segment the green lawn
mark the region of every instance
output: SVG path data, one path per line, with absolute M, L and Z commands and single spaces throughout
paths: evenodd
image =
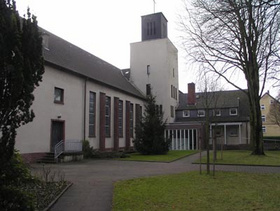
M 170 151 L 165 155 L 143 155 L 139 153 L 134 153 L 128 154 L 131 156 L 126 158 L 122 158 L 119 160 L 132 161 L 142 161 L 161 162 L 171 162 L 181 158 L 184 157 L 197 153 L 199 151 L 191 150 L 176 150 L 178 151 L 173 150 L 175 151 Z
M 252 165 L 273 165 L 280 166 L 280 151 L 266 151 L 265 154 L 267 155 L 261 156 L 251 155 L 251 151 L 246 151 L 238 150 L 240 151 L 230 150 L 227 150 L 223 151 L 223 158 L 221 161 L 221 154 L 220 150 L 217 154 L 217 157 L 216 164 L 231 164 Z M 202 158 L 202 162 L 206 164 L 206 156 Z M 214 154 L 210 153 L 210 161 L 212 162 L 213 160 L 212 155 Z M 197 160 L 196 163 L 199 163 L 199 160 Z
M 211 176 L 205 174 L 205 172 L 201 175 L 197 172 L 191 172 L 187 173 L 149 178 L 143 178 L 116 182 L 114 187 L 113 208 L 114 211 L 140 211 L 147 210 L 151 211 L 176 210 L 180 211 L 183 210 L 211 210 L 215 211 L 228 210 L 267 210 L 274 211 L 279 210 L 280 204 L 279 196 L 280 194 L 280 174 L 255 174 L 227 172 L 217 172 L 215 179 Z

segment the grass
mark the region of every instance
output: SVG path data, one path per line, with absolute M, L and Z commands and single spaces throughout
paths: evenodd
M 268 210 L 273 211 L 279 210 L 280 204 L 279 196 L 280 194 L 280 174 L 257 174 L 226 172 L 218 172 L 214 178 L 204 173 L 200 176 L 198 172 L 191 172 L 187 173 L 149 178 L 143 178 L 116 182 L 114 187 L 113 208 L 114 211 L 126 211 L 131 210 L 136 211 L 149 210 L 153 211 L 176 210 L 211 210 L 215 211 L 226 210 Z
M 280 151 L 267 151 L 266 150 L 265 155 L 259 156 L 255 155 L 251 155 L 251 151 L 245 151 L 240 150 L 238 151 L 230 150 L 226 150 L 228 151 L 223 151 L 223 159 L 221 159 L 221 152 L 219 151 L 218 150 L 216 164 L 228 164 L 249 165 L 259 165 L 276 166 L 280 166 Z M 210 162 L 214 161 L 213 160 L 213 153 L 210 153 Z M 205 155 L 202 159 L 202 163 L 206 163 L 206 157 Z M 196 163 L 199 163 L 199 160 L 197 160 Z
M 121 158 L 120 160 L 131 161 L 138 161 L 157 162 L 171 162 L 184 157 L 197 153 L 197 151 L 193 150 L 173 150 L 175 151 L 170 151 L 165 155 L 143 155 L 139 153 L 133 153 L 129 154 L 130 156 L 125 158 Z

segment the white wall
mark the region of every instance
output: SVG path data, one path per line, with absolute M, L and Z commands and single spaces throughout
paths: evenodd
M 35 113 L 35 117 L 33 122 L 27 124 L 18 129 L 18 132 L 16 140 L 16 149 L 20 150 L 21 153 L 40 152 L 50 152 L 51 134 L 51 120 L 65 120 L 65 139 L 81 139 L 83 132 L 82 128 L 83 124 L 83 79 L 54 69 L 45 65 L 45 72 L 43 76 L 43 80 L 38 88 L 34 91 L 35 100 L 32 107 Z M 54 103 L 54 88 L 56 87 L 64 89 L 64 104 L 60 104 Z M 61 118 L 57 117 L 61 114 Z
M 99 123 L 100 93 L 102 92 L 111 97 L 111 137 L 106 139 L 105 144 L 106 144 L 105 148 L 113 148 L 114 109 L 114 97 L 117 97 L 121 100 L 123 100 L 123 130 L 125 130 L 125 101 L 131 101 L 134 105 L 134 127 L 135 125 L 136 104 L 140 104 L 144 108 L 143 104 L 144 104 L 143 100 L 127 95 L 123 93 L 95 83 L 89 80 L 87 82 L 84 78 L 46 66 L 43 80 L 38 88 L 34 91 L 35 99 L 32 108 L 35 113 L 35 118 L 32 122 L 19 128 L 16 140 L 16 149 L 20 150 L 20 153 L 32 153 L 49 152 L 51 144 L 51 120 L 61 120 L 65 121 L 65 139 L 72 139 L 83 140 L 84 136 L 84 102 L 85 82 L 87 83 L 86 98 L 86 116 L 85 137 L 95 149 L 99 149 Z M 89 110 L 89 92 L 91 91 L 96 93 L 96 137 L 92 138 L 88 138 Z M 60 88 L 64 90 L 64 104 L 60 104 L 54 103 L 54 87 Z M 125 147 L 125 134 L 124 137 L 119 139 L 119 147 Z M 57 117 L 61 115 L 61 119 Z
M 177 88 L 177 97 L 178 95 L 178 51 L 168 38 L 163 39 L 157 39 L 134 43 L 131 44 L 131 55 L 130 59 L 131 77 L 131 82 L 135 84 L 145 95 L 146 93 L 146 84 L 151 84 L 153 94 L 156 95 L 157 103 L 163 105 L 163 109 L 165 116 L 168 120 L 168 122 L 174 122 L 174 118 L 170 118 L 170 106 L 173 105 L 175 110 L 178 103 L 179 99 L 175 100 L 176 99 L 171 98 L 171 85 Z M 150 75 L 147 75 L 147 65 L 150 65 Z M 175 73 L 175 77 L 173 77 L 173 68 Z

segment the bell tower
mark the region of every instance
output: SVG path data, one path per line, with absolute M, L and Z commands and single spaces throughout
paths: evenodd
M 145 95 L 153 94 L 156 98 L 157 104 L 164 114 L 164 117 L 168 123 L 174 122 L 175 118 L 175 110 L 178 104 L 178 51 L 171 41 L 169 40 L 167 30 L 167 20 L 162 13 L 156 13 L 142 16 L 141 30 L 142 32 L 142 41 L 130 44 L 131 48 L 130 57 L 130 81 Z
M 164 15 L 161 13 L 157 13 L 153 14 L 142 16 L 142 41 L 154 39 L 167 38 L 167 22 L 168 22 Z

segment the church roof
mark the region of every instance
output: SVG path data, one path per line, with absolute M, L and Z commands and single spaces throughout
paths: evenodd
M 95 82 L 109 87 L 139 98 L 145 98 L 123 75 L 120 69 L 101 59 L 80 48 L 61 38 L 43 29 L 41 29 L 44 38 L 46 38 L 46 46 L 44 46 L 43 54 L 44 58 L 46 64 L 54 66 L 57 68 L 71 72 L 87 78 Z

